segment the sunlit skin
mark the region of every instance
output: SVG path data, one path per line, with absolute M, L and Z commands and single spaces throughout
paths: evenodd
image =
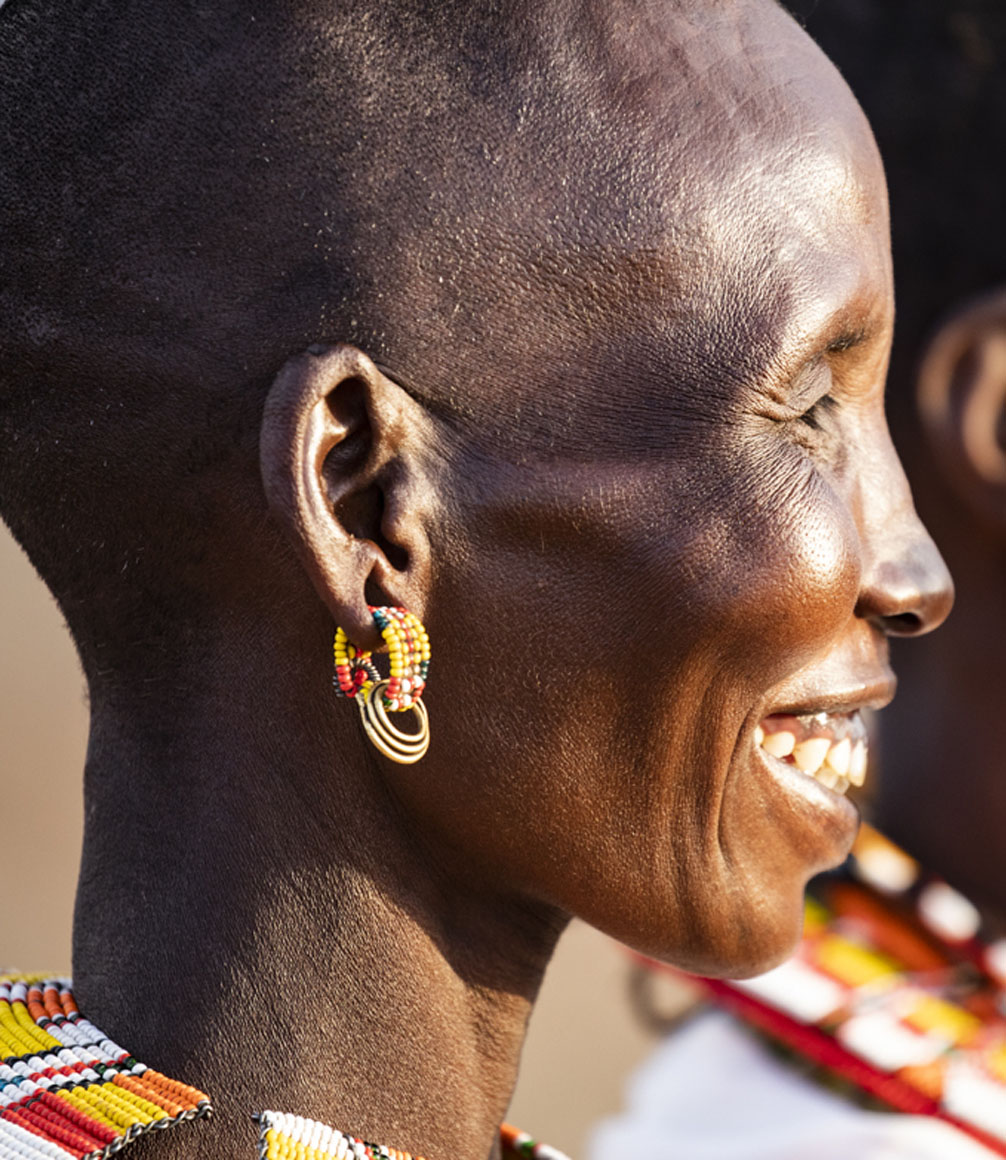
M 526 456 L 515 471 L 511 447 L 479 441 L 470 466 L 455 455 L 462 509 L 442 534 L 467 550 L 443 579 L 450 622 L 430 626 L 517 664 L 503 699 L 498 666 L 448 665 L 429 703 L 469 704 L 464 714 L 449 714 L 437 741 L 466 769 L 481 770 L 492 752 L 511 792 L 500 796 L 499 778 L 397 779 L 396 791 L 431 833 L 495 881 L 516 879 L 529 894 L 581 916 L 630 943 L 698 970 L 739 973 L 767 966 L 788 950 L 798 930 L 806 876 L 841 859 L 854 833 L 854 809 L 802 777 L 779 783 L 750 743 L 754 727 L 768 712 L 881 707 L 894 692 L 884 636 L 935 625 L 949 606 L 945 574 L 916 518 L 883 422 L 882 397 L 892 311 L 883 177 L 868 130 L 837 79 L 826 73 L 827 85 L 795 112 L 809 127 L 835 107 L 844 111 L 794 165 L 792 140 L 776 149 L 757 136 L 758 181 L 751 180 L 746 119 L 723 133 L 710 178 L 696 159 L 693 182 L 666 207 L 667 223 L 699 220 L 707 264 L 687 288 L 687 311 L 713 324 L 699 364 L 680 350 L 671 319 L 683 306 L 657 275 L 632 297 L 611 293 L 579 364 L 603 351 L 609 387 L 601 401 L 549 372 L 556 351 L 524 332 L 529 349 L 513 378 L 536 385 L 545 415 L 558 395 L 566 412 L 543 465 Z M 489 577 L 494 620 L 464 598 Z M 662 256 L 658 218 L 647 258 L 658 271 Z M 732 115 L 732 93 L 713 71 L 712 88 Z M 733 176 L 723 175 L 718 158 L 728 153 L 738 160 Z M 545 863 L 527 857 L 528 845 L 551 852 Z M 776 44 L 781 26 L 767 26 L 765 45 Z M 512 639 L 517 624 L 529 624 L 524 641 Z M 744 340 L 758 326 L 757 348 Z
M 1006 449 L 1003 437 L 1006 406 L 1006 295 L 1003 284 L 1006 250 L 1000 191 L 1006 174 L 1000 146 L 1006 132 L 1006 84 L 1000 64 L 1006 51 L 1006 11 L 996 6 L 974 8 L 960 0 L 914 15 L 911 42 L 893 34 L 905 12 L 881 0 L 850 7 L 836 0 L 806 10 L 810 30 L 845 73 L 873 122 L 889 169 L 899 315 L 889 388 L 893 429 L 927 522 L 952 568 L 959 597 L 947 629 L 895 655 L 902 688 L 889 712 L 880 717 L 880 764 L 872 783 L 871 807 L 878 822 L 935 872 L 947 877 L 984 907 L 990 930 L 1006 922 L 1006 884 L 1002 854 L 1006 815 L 1006 760 L 1001 739 L 1006 667 Z M 891 98 L 898 93 L 916 93 L 910 111 Z
M 286 1108 L 431 1157 L 484 1158 L 510 1097 L 527 1015 L 557 936 L 574 913 L 634 946 L 686 967 L 737 975 L 775 963 L 794 945 L 806 878 L 845 856 L 857 823 L 848 801 L 760 753 L 751 738 L 765 715 L 879 707 L 894 693 L 885 639 L 935 628 L 950 607 L 950 581 L 915 512 L 884 424 L 882 395 L 893 313 L 883 173 L 865 120 L 831 65 L 773 3 L 731 4 L 476 12 L 390 30 L 379 13 L 342 31 L 309 4 L 257 24 L 224 5 L 194 26 L 166 13 L 128 13 L 93 51 L 159 83 L 128 88 L 130 117 L 76 157 L 54 74 L 90 73 L 88 51 L 37 35 L 32 69 L 0 91 L 3 112 L 24 87 L 57 94 L 47 119 L 5 129 L 18 146 L 38 134 L 80 200 L 14 194 L 21 229 L 9 262 L 20 274 L 1 314 L 4 514 L 60 600 L 79 646 L 91 693 L 86 836 L 73 951 L 78 998 L 93 1019 L 142 1057 L 212 1092 L 219 1114 L 205 1130 L 138 1144 L 136 1157 L 241 1157 L 251 1109 Z M 334 624 L 364 647 L 376 643 L 366 603 L 404 604 L 426 621 L 433 644 L 430 754 L 415 768 L 380 761 L 330 684 Z M 80 259 L 46 275 L 32 253 L 33 235 L 70 237 Z M 136 193 L 124 202 L 94 156 L 115 156 Z

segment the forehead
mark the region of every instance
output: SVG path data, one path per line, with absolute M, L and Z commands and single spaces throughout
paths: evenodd
M 881 163 L 865 118 L 831 65 L 810 46 L 812 71 L 772 77 L 773 87 L 756 91 L 738 115 L 720 120 L 713 154 L 703 151 L 710 138 L 695 136 L 689 186 L 664 207 L 664 253 L 669 263 L 677 259 L 680 273 L 671 295 L 657 294 L 654 309 L 661 317 L 691 317 L 697 326 L 730 303 L 733 358 L 752 359 L 748 369 L 755 374 L 768 355 L 766 341 L 797 356 L 828 333 L 874 331 L 890 326 L 893 303 L 886 190 Z
M 536 415 L 593 395 L 599 368 L 625 367 L 626 376 L 661 381 L 715 376 L 717 362 L 734 377 L 746 361 L 753 377 L 784 350 L 810 341 L 832 322 L 855 329 L 882 324 L 891 311 L 887 213 L 882 168 L 866 121 L 838 73 L 795 23 L 773 4 L 707 5 L 685 17 L 678 6 L 652 6 L 649 20 L 612 21 L 598 36 L 594 92 L 551 105 L 549 127 L 541 127 L 533 150 L 518 135 L 500 149 L 496 184 L 489 202 L 468 204 L 464 249 L 456 254 L 438 244 L 460 275 L 466 265 L 482 280 L 471 300 L 491 320 L 471 349 L 506 355 L 494 372 L 507 378 L 503 414 L 516 401 L 534 394 Z M 455 305 L 460 322 L 475 305 Z
M 773 5 L 738 6 L 725 12 L 714 5 L 707 26 L 662 56 L 652 37 L 648 49 L 654 61 L 645 83 L 649 117 L 641 121 L 633 148 L 651 164 L 629 170 L 640 186 L 629 197 L 648 211 L 637 215 L 635 236 L 625 238 L 627 258 L 650 246 L 654 259 L 654 287 L 666 287 L 665 305 L 675 318 L 691 305 L 706 314 L 725 295 L 763 321 L 766 309 L 800 298 L 836 308 L 836 297 L 883 295 L 889 284 L 887 203 L 881 162 L 866 120 L 838 72 L 794 22 Z

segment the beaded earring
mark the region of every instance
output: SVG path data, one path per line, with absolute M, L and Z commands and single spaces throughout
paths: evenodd
M 430 644 L 425 628 L 415 615 L 403 608 L 367 606 L 388 648 L 391 676 L 383 680 L 372 660 L 372 653 L 353 646 L 342 627 L 337 628 L 334 643 L 335 674 L 333 681 L 337 695 L 356 700 L 364 730 L 375 748 L 392 760 L 402 764 L 411 764 L 421 759 L 428 750 L 430 737 L 428 714 L 422 698 L 428 676 L 430 657 Z M 405 733 L 391 724 L 388 713 L 412 710 L 418 719 L 420 729 L 415 733 Z

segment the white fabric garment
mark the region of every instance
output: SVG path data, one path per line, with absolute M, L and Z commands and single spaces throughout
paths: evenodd
M 624 1114 L 602 1122 L 593 1133 L 586 1160 L 781 1160 L 995 1160 L 996 1154 L 945 1122 L 927 1117 L 862 1110 L 807 1080 L 774 1058 L 746 1029 L 722 1011 L 701 1014 L 665 1041 L 630 1079 Z

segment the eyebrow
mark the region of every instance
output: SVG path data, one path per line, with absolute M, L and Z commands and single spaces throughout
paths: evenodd
M 826 348 L 827 353 L 841 353 L 865 342 L 872 334 L 871 328 L 864 326 L 844 330 L 830 342 Z

